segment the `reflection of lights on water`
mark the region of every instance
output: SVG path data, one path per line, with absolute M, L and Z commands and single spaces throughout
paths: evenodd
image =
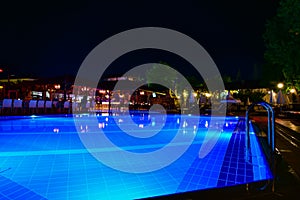
M 184 128 L 188 126 L 188 124 L 185 119 L 183 123 L 183 128 Z
M 227 121 L 225 124 L 225 127 L 228 127 L 229 126 Z
M 108 122 L 108 117 L 107 118 L 106 116 L 105 121 Z
M 85 127 L 81 125 L 80 128 L 81 132 L 83 133 L 88 132 L 88 125 L 85 126 Z
M 156 125 L 155 121 L 152 121 L 151 125 L 154 126 Z
M 193 127 L 193 134 L 197 134 L 196 133 L 197 126 L 195 124 Z
M 29 116 L 32 118 L 36 118 L 38 116 L 34 115 Z
M 123 122 L 123 119 L 119 119 L 118 122 L 121 123 Z
M 59 128 L 54 128 L 53 131 L 54 133 L 58 133 L 59 132 Z
M 139 124 L 138 128 L 139 127 L 140 128 L 144 128 L 144 124 Z
M 105 123 L 101 122 L 103 123 L 99 123 L 98 125 L 99 129 L 104 128 L 105 127 Z
M 177 124 L 181 123 L 180 122 L 180 119 L 178 117 L 177 119 Z
M 208 126 L 208 121 L 205 122 L 205 127 L 208 128 L 209 124 Z

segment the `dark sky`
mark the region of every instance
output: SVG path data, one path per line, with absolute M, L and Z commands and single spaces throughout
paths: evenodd
M 94 47 L 107 38 L 115 34 L 128 29 L 147 26 L 155 26 L 173 29 L 181 32 L 191 37 L 200 43 L 208 52 L 214 60 L 222 74 L 228 74 L 235 77 L 237 71 L 240 67 L 244 79 L 252 78 L 253 64 L 260 65 L 263 61 L 263 54 L 264 46 L 262 36 L 266 19 L 274 15 L 277 5 L 277 0 L 213 1 L 182 1 L 178 3 L 171 1 L 139 1 L 65 1 L 57 3 L 50 1 L 9 1 L 5 3 L 0 2 L 0 67 L 9 68 L 11 74 L 18 76 L 57 76 L 67 74 L 75 75 L 84 58 Z M 177 58 L 168 57 L 156 52 L 139 52 L 125 57 L 114 63 L 115 70 L 124 71 L 128 66 L 143 62 L 154 61 L 164 61 L 181 67 L 185 63 L 180 63 Z

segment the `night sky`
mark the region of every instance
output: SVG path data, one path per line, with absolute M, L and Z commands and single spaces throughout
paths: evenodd
M 263 59 L 264 46 L 262 36 L 266 20 L 275 14 L 278 0 L 213 1 L 211 1 L 183 1 L 179 3 L 163 1 L 107 1 L 103 2 L 85 1 L 79 2 L 67 1 L 56 3 L 45 1 L 9 1 L 5 3 L 1 2 L 0 21 L 1 27 L 0 48 L 0 68 L 8 68 L 11 74 L 21 77 L 27 76 L 38 77 L 50 77 L 64 75 L 75 75 L 83 60 L 90 51 L 102 41 L 115 34 L 133 28 L 151 26 L 170 28 L 181 32 L 191 37 L 200 43 L 208 52 L 214 60 L 222 74 L 230 75 L 234 78 L 239 68 L 243 79 L 252 79 L 254 64 L 261 66 Z M 123 56 L 113 64 L 114 68 L 108 73 L 123 73 L 131 66 L 148 62 L 156 62 L 163 61 L 182 69 L 185 63 L 176 56 L 156 51 L 138 51 Z

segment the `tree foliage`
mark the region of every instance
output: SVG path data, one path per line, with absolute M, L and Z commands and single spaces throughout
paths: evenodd
M 266 48 L 265 57 L 266 61 L 272 66 L 279 66 L 282 70 L 283 75 L 287 82 L 294 82 L 295 86 L 299 83 L 300 77 L 300 0 L 280 0 L 279 5 L 276 16 L 266 22 L 266 30 L 263 36 L 265 43 Z M 271 67 L 269 73 L 273 73 L 272 68 Z

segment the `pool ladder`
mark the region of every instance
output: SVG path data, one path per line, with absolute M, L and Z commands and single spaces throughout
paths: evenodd
M 270 156 L 270 163 L 271 169 L 273 173 L 273 176 L 275 176 L 275 152 L 276 154 L 275 147 L 275 113 L 271 105 L 266 102 L 262 101 L 263 102 L 252 103 L 254 104 L 250 105 L 246 112 L 246 140 L 245 138 L 246 147 L 245 154 L 246 158 L 246 162 L 250 162 L 250 155 L 249 155 L 251 151 L 250 144 L 250 125 L 249 112 L 253 109 L 255 105 L 259 105 L 264 107 L 267 111 L 268 117 L 268 129 L 267 138 L 269 150 Z M 272 192 L 276 191 L 275 190 L 275 179 L 274 177 L 272 183 L 271 181 L 272 187 Z M 270 183 L 268 183 L 261 189 L 265 189 Z M 248 183 L 247 185 L 247 191 L 248 189 Z

